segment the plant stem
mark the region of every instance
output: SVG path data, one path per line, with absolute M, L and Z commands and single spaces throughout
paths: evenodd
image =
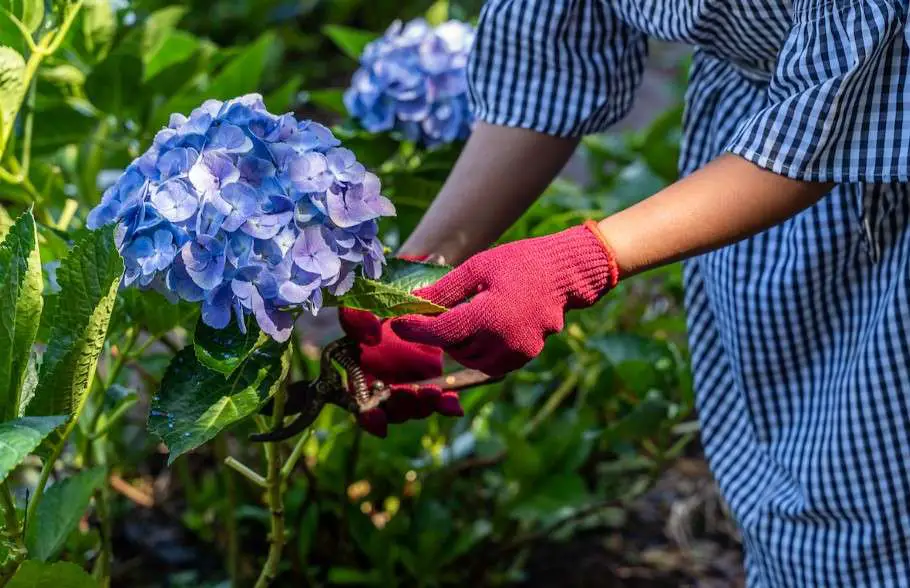
M 255 588 L 267 588 L 276 578 L 285 540 L 285 525 L 283 497 L 283 480 L 281 474 L 281 466 L 278 443 L 272 442 L 263 444 L 267 463 L 266 492 L 266 501 L 270 514 L 270 533 L 269 540 L 270 546 L 266 562 L 255 585 Z M 272 420 L 272 429 L 279 427 L 283 422 L 286 399 L 286 390 L 284 386 L 280 386 L 274 397 L 274 402 Z
M 264 489 L 268 487 L 266 478 L 265 478 L 238 460 L 229 455 L 223 460 L 225 465 L 232 469 L 254 484 Z
M 33 131 L 33 124 L 36 96 L 36 84 L 34 80 L 30 84 L 25 104 L 26 107 L 24 115 L 22 153 L 22 175 L 28 177 L 30 167 L 31 153 L 31 147 Z
M 5 480 L 0 486 L 0 503 L 2 503 L 2 508 L 5 522 L 5 526 L 11 538 L 18 540 L 21 531 L 18 519 L 17 511 L 12 494 L 7 482 Z
M 313 428 L 309 428 L 299 436 L 295 445 L 290 455 L 285 462 L 281 469 L 281 477 L 285 480 L 287 480 L 294 469 L 299 459 L 302 455 L 307 441 Z
M 523 435 L 527 436 L 534 432 L 540 424 L 544 422 L 574 390 L 579 380 L 578 374 L 570 373 L 560 385 L 549 397 L 544 405 L 534 417 L 528 422 L 523 431 Z
M 238 588 L 240 584 L 239 555 L 240 549 L 236 515 L 237 503 L 237 491 L 233 474 L 229 468 L 222 468 L 222 476 L 226 498 L 226 512 L 223 518 L 225 523 L 225 531 L 227 535 L 227 568 L 232 588 Z M 221 435 L 215 439 L 214 448 L 217 457 L 225 462 L 229 457 L 225 435 Z

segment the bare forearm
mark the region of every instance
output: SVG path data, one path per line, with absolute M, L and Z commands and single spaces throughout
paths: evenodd
M 492 243 L 531 205 L 563 167 L 577 145 L 578 140 L 552 137 L 537 132 L 478 123 L 446 183 L 418 226 L 401 248 L 401 255 L 430 255 L 437 260 L 456 264 Z
M 729 245 L 777 224 L 814 204 L 830 189 L 830 185 L 792 180 L 763 169 L 735 155 L 726 154 L 718 158 L 697 172 L 677 182 L 651 197 L 601 221 L 598 225 L 614 252 L 622 276 L 627 277 L 655 267 Z

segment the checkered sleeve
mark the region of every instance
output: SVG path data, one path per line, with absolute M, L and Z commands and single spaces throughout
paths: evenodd
M 639 84 L 647 51 L 647 38 L 617 18 L 605 0 L 489 0 L 482 10 L 474 47 L 468 66 L 469 93 L 475 118 L 492 124 L 530 129 L 557 136 L 576 136 L 602 131 L 627 113 L 631 106 L 634 92 Z
M 793 0 L 794 26 L 779 55 L 777 67 L 769 86 L 767 104 L 742 126 L 726 149 L 779 174 L 806 181 L 861 182 L 907 182 L 910 178 L 910 29 L 907 24 L 907 0 Z

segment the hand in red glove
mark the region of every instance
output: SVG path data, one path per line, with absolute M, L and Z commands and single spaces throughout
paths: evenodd
M 437 386 L 415 386 L 407 383 L 442 376 L 442 351 L 438 348 L 404 341 L 393 332 L 388 321 L 381 321 L 369 312 L 342 308 L 340 312 L 340 320 L 345 333 L 351 338 L 360 342 L 360 363 L 369 383 L 378 378 L 390 387 L 390 398 L 377 408 L 358 416 L 358 421 L 367 432 L 382 437 L 386 436 L 388 423 L 400 423 L 412 419 L 426 418 L 435 412 L 447 416 L 464 416 L 457 394 L 453 392 L 445 392 Z
M 521 367 L 541 352 L 546 337 L 563 329 L 565 311 L 590 306 L 617 284 L 618 267 L 606 242 L 594 223 L 590 222 L 553 235 L 523 240 L 499 246 L 472 257 L 435 283 L 413 293 L 452 310 L 436 316 L 409 316 L 393 319 L 391 328 L 406 341 L 440 347 L 462 364 L 496 377 Z

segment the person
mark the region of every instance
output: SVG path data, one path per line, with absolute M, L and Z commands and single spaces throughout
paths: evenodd
M 345 318 L 350 333 L 372 333 L 371 346 L 397 345 L 396 365 L 409 365 L 408 344 L 418 365 L 442 349 L 463 364 L 496 375 L 519 368 L 540 352 L 547 336 L 562 329 L 564 311 L 593 305 L 622 279 L 683 259 L 690 346 L 703 443 L 712 472 L 742 532 L 749 587 L 907 586 L 910 581 L 910 163 L 910 31 L 907 0 L 731 0 L 727 2 L 652 0 L 492 0 L 483 7 L 468 73 L 476 127 L 440 193 L 399 253 L 440 258 L 458 267 L 417 294 L 451 309 L 437 316 L 405 316 L 384 324 L 358 314 Z M 641 77 L 649 37 L 695 46 L 686 100 L 679 181 L 638 204 L 592 224 L 486 249 L 535 200 L 567 161 L 582 135 L 605 130 L 629 110 Z M 436 390 L 412 390 L 394 401 L 391 422 L 438 412 L 458 413 Z

